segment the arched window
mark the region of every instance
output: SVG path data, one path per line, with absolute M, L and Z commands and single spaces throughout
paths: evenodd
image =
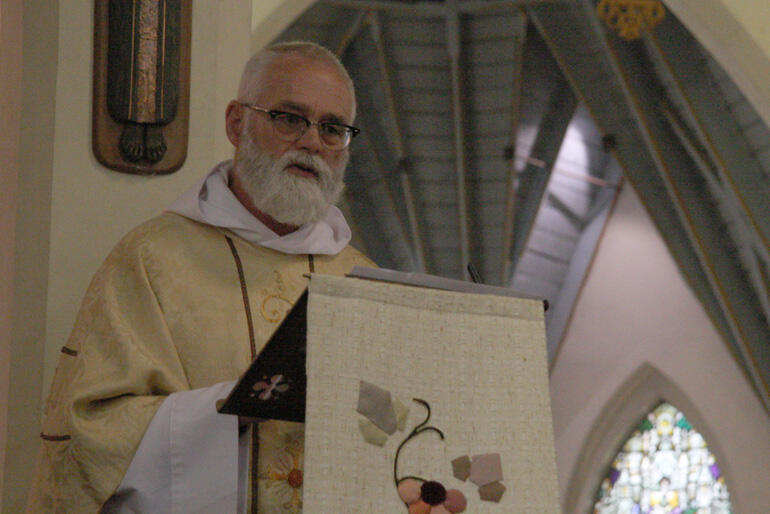
M 597 493 L 594 508 L 594 514 L 724 514 L 733 513 L 726 484 L 714 457 L 702 435 L 693 428 L 683 413 L 670 404 L 663 402 L 645 417 L 640 424 L 632 433 L 614 459 Z

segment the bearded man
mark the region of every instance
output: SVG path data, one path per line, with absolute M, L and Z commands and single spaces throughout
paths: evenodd
M 167 211 L 130 232 L 113 250 L 91 283 L 71 336 L 62 351 L 46 409 L 37 475 L 28 506 L 29 512 L 298 512 L 301 508 L 303 425 L 273 421 L 239 427 L 237 417 L 216 413 L 215 401 L 224 398 L 307 286 L 307 272 L 343 274 L 356 265 L 372 265 L 366 258 L 348 245 L 351 230 L 334 204 L 340 196 L 350 140 L 354 136 L 355 100 L 351 78 L 334 55 L 315 44 L 298 42 L 275 45 L 256 54 L 245 66 L 237 98 L 226 107 L 226 134 L 235 147 L 235 158 L 218 165 L 202 182 L 175 202 Z

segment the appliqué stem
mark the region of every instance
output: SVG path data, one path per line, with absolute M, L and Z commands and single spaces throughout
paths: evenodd
M 421 477 L 411 476 L 405 476 L 398 479 L 397 471 L 400 452 L 405 444 L 410 440 L 423 432 L 430 431 L 436 432 L 443 441 L 444 435 L 442 431 L 432 426 L 426 426 L 431 417 L 431 410 L 429 405 L 425 400 L 414 398 L 413 401 L 419 403 L 425 407 L 427 411 L 427 415 L 424 421 L 416 426 L 404 440 L 399 445 L 396 452 L 394 464 L 394 481 L 397 488 L 401 481 L 411 478 L 423 482 L 427 481 Z

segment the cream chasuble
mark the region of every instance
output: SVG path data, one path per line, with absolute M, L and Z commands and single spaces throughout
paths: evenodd
M 252 360 L 242 286 L 232 252 L 224 236 L 229 235 L 242 264 L 244 284 L 247 289 L 257 353 L 307 285 L 309 255 L 284 253 L 250 243 L 224 229 L 200 223 L 172 213 L 165 213 L 133 230 L 115 247 L 94 278 L 86 294 L 74 328 L 62 352 L 46 408 L 37 475 L 28 507 L 30 512 L 96 512 L 117 489 L 146 430 L 161 403 L 172 393 L 204 388 L 237 379 Z M 316 255 L 313 261 L 316 273 L 343 274 L 356 265 L 372 266 L 372 262 L 348 245 L 336 255 Z M 272 444 L 291 449 L 301 441 L 299 432 L 277 430 L 269 424 L 264 429 L 265 449 Z M 283 473 L 279 466 L 261 472 L 266 483 Z M 291 451 L 284 461 L 290 474 L 294 464 Z

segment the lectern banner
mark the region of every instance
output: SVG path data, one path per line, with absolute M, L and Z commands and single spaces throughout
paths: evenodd
M 426 503 L 435 512 L 501 513 L 560 512 L 547 372 L 543 304 L 535 300 L 445 291 L 358 279 L 313 274 L 309 286 L 307 352 L 307 390 L 303 511 L 313 513 L 365 512 L 407 513 L 409 504 Z

